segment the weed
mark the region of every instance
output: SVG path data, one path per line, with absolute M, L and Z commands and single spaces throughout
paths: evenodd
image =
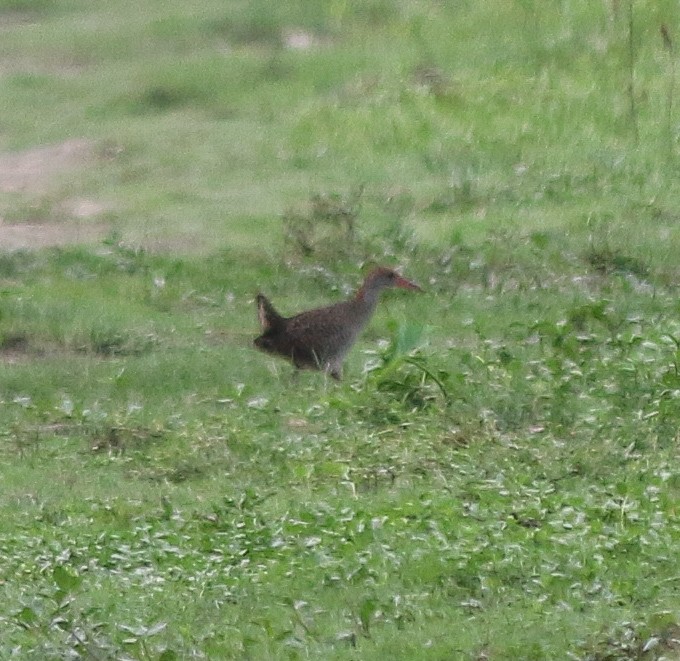
M 36 255 L 30 251 L 23 250 L 0 253 L 0 277 L 7 278 L 12 278 L 22 274 L 29 272 L 36 262 Z
M 0 335 L 0 351 L 9 352 L 24 352 L 27 350 L 29 343 L 28 337 L 25 333 L 17 332 L 9 332 L 3 335 Z
M 357 230 L 356 223 L 360 209 L 360 202 L 364 186 L 360 186 L 346 198 L 336 194 L 316 194 L 311 197 L 307 210 L 303 211 L 288 210 L 283 216 L 284 237 L 293 253 L 305 257 L 313 256 L 318 259 L 331 259 L 346 258 L 352 255 L 355 247 Z
M 434 368 L 417 348 L 424 328 L 419 325 L 400 325 L 392 324 L 392 338 L 384 350 L 379 353 L 379 359 L 367 365 L 364 388 L 369 392 L 375 390 L 388 394 L 409 410 L 422 409 L 435 402 L 436 398 L 431 391 L 430 386 L 434 385 L 446 403 L 450 400 L 444 382 L 448 375 L 446 371 Z
M 88 341 L 83 348 L 105 356 L 122 355 L 139 355 L 152 349 L 157 342 L 152 333 L 145 336 L 135 335 L 114 325 L 109 325 L 104 322 L 100 322 L 90 329 Z
M 102 658 L 116 649 L 107 638 L 100 633 L 104 623 L 96 619 L 102 615 L 95 609 L 89 611 L 79 610 L 75 604 L 75 597 L 80 590 L 83 580 L 81 575 L 72 569 L 56 563 L 51 570 L 52 585 L 39 602 L 34 605 L 26 605 L 13 614 L 13 623 L 29 634 L 30 645 L 29 651 L 50 657 L 63 654 L 70 654 L 92 658 Z
M 625 274 L 632 274 L 639 278 L 646 278 L 649 274 L 649 268 L 639 259 L 618 252 L 610 248 L 605 248 L 600 250 L 592 249 L 587 252 L 585 256 L 586 262 L 594 269 L 598 272 L 604 275 L 610 275 L 614 273 Z

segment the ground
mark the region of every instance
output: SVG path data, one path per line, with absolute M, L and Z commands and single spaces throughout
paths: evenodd
M 15 194 L 33 201 L 49 193 L 55 181 L 61 181 L 71 176 L 78 176 L 79 171 L 96 162 L 95 146 L 91 141 L 84 139 L 71 139 L 58 144 L 41 146 L 20 151 L 0 154 L 0 192 Z M 90 199 L 65 199 L 60 203 L 65 219 L 56 222 L 45 219 L 38 222 L 31 222 L 30 218 L 14 224 L 0 218 L 0 245 L 4 250 L 32 249 L 71 244 L 89 244 L 100 242 L 109 230 L 105 224 L 97 222 L 97 218 L 107 209 L 105 204 Z

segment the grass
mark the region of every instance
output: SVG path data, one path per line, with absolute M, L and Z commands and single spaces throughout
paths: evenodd
M 660 31 L 677 40 L 678 10 L 672 3 L 630 4 L 635 25 L 631 52 L 628 8 L 609 3 L 413 3 L 219 2 L 108 3 L 105 10 L 79 0 L 0 1 L 3 16 L 0 211 L 7 224 L 57 238 L 78 223 L 102 228 L 90 244 L 0 252 L 0 459 L 3 497 L 0 501 L 1 658 L 41 659 L 580 659 L 584 661 L 672 659 L 680 655 L 678 461 L 680 330 L 677 297 L 677 135 L 672 98 L 675 70 Z M 399 265 L 428 290 L 424 296 L 390 292 L 347 364 L 341 385 L 253 352 L 255 293 L 264 290 L 284 313 L 344 297 L 371 262 Z M 81 148 L 55 165 L 38 149 L 76 139 Z M 634 58 L 635 128 L 629 115 L 631 53 Z M 75 217 L 84 200 L 93 214 Z

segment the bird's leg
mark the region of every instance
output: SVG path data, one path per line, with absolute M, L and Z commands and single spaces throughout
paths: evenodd
M 312 354 L 316 368 L 316 369 L 320 370 L 324 369 L 324 368 L 315 350 L 313 348 L 312 350 Z

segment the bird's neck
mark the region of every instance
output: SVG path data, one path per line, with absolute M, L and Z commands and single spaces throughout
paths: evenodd
M 369 285 L 364 284 L 357 292 L 355 296 L 355 301 L 359 304 L 372 310 L 377 304 L 382 289 L 377 287 L 372 287 Z

